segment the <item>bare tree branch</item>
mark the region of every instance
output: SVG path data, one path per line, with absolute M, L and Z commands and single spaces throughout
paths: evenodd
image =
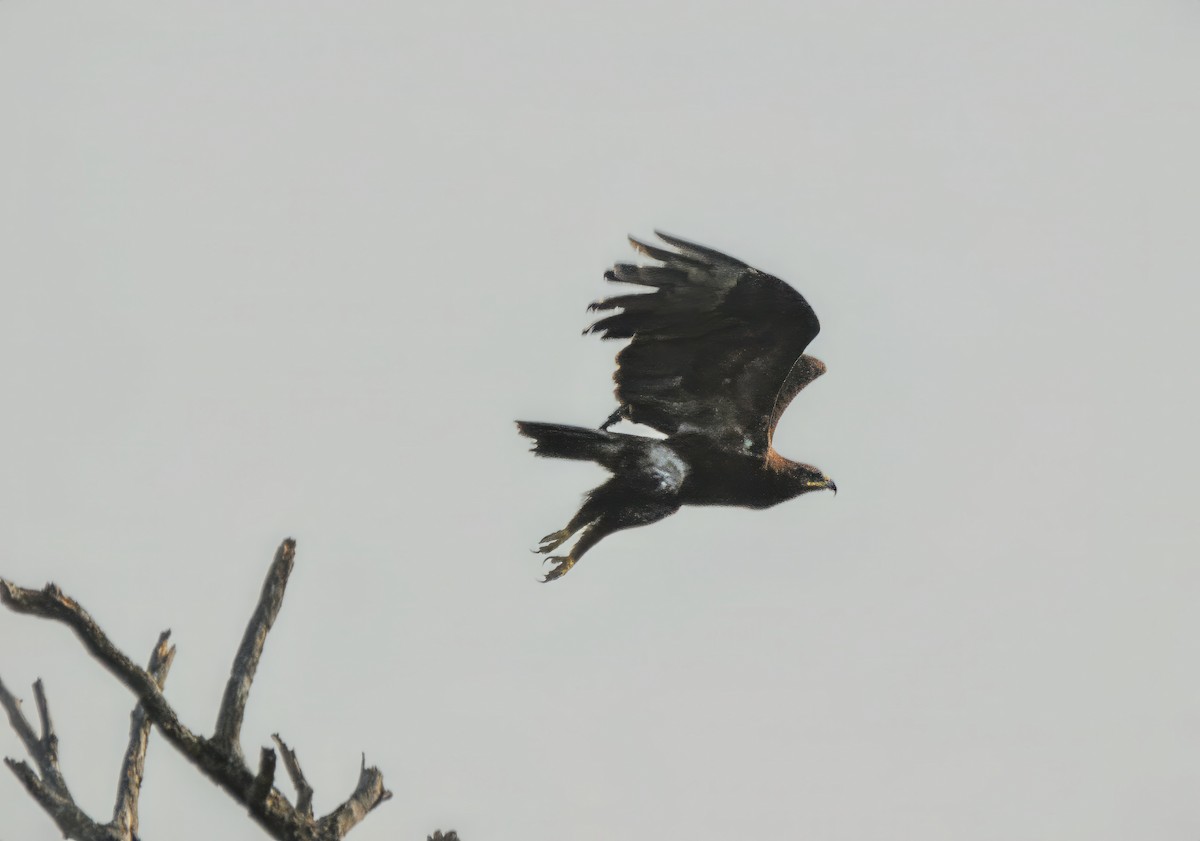
M 22 588 L 0 578 L 0 601 L 16 612 L 33 615 L 62 622 L 72 629 L 88 651 L 118 679 L 140 698 L 151 719 L 169 740 L 194 751 L 201 750 L 202 739 L 181 723 L 151 675 L 139 667 L 117 648 L 93 619 L 78 603 L 63 594 L 56 584 L 50 583 L 41 590 Z
M 20 708 L 20 702 L 0 681 L 0 704 L 6 708 L 11 725 L 21 739 L 27 751 L 37 764 L 42 780 L 54 793 L 69 799 L 70 795 L 58 764 L 57 747 L 57 736 L 54 732 L 43 684 L 39 678 L 33 686 L 41 725 L 41 737 L 37 736 Z
M 272 791 L 277 760 L 275 752 L 270 748 L 264 746 L 261 750 L 259 768 L 247 796 L 248 806 L 252 811 L 259 811 L 265 802 L 268 794 Z
M 352 795 L 332 812 L 320 820 L 319 825 L 333 832 L 333 837 L 341 838 L 363 819 L 376 806 L 392 797 L 392 793 L 384 788 L 382 775 L 378 768 L 365 766 L 365 753 L 362 759 L 359 782 Z
M 307 781 L 301 769 L 295 751 L 288 747 L 277 733 L 272 736 L 279 749 L 284 761 L 285 767 L 297 792 L 296 810 L 310 819 L 314 816 L 312 802 L 314 792 L 311 786 Z
M 1 679 L 0 682 L 0 704 L 5 708 L 12 728 L 21 740 L 30 756 L 34 758 L 44 772 L 42 765 L 43 756 L 41 742 L 21 710 L 21 702 L 9 692 Z
M 378 769 L 366 767 L 364 758 L 357 787 L 350 797 L 323 819 L 313 820 L 312 790 L 303 777 L 294 753 L 277 738 L 286 768 L 299 794 L 295 807 L 273 785 L 277 756 L 271 748 L 262 749 L 258 773 L 250 771 L 239 744 L 246 703 L 265 639 L 279 611 L 289 575 L 294 565 L 295 542 L 288 538 L 279 547 L 235 660 L 220 708 L 215 736 L 208 740 L 185 727 L 161 691 L 174 654 L 174 648 L 166 648 L 167 634 L 161 636 L 148 670 L 142 670 L 116 648 L 84 608 L 50 583 L 41 591 L 22 588 L 0 578 L 0 601 L 15 611 L 60 621 L 75 631 L 85 648 L 140 699 L 132 715 L 130 745 L 127 751 L 113 822 L 105 827 L 94 822 L 75 806 L 57 769 L 56 742 L 40 681 L 36 688 L 42 721 L 42 738 L 38 738 L 19 710 L 19 703 L 0 685 L 0 703 L 6 707 L 13 727 L 43 772 L 40 779 L 24 762 L 7 761 L 32 796 L 39 801 L 68 837 L 91 841 L 102 838 L 131 841 L 137 828 L 137 798 L 143 773 L 149 722 L 201 771 L 245 807 L 272 837 L 289 841 L 338 841 L 373 809 L 391 796 Z
M 128 839 L 113 835 L 108 827 L 98 824 L 79 808 L 69 796 L 65 796 L 55 791 L 24 762 L 6 758 L 5 762 L 18 778 L 32 797 L 54 821 L 65 838 L 74 839 L 78 841 L 128 841 Z
M 54 732 L 43 684 L 40 679 L 33 684 L 41 725 L 41 738 L 37 737 L 20 708 L 20 702 L 0 681 L 0 704 L 5 707 L 11 724 L 39 768 L 40 776 L 25 762 L 7 758 L 5 762 L 33 798 L 51 817 L 65 837 L 85 841 L 120 839 L 126 841 L 126 836 L 117 836 L 112 829 L 93 820 L 75 803 L 67 787 L 58 764 L 57 749 L 57 737 Z
M 140 701 L 131 713 L 131 729 L 130 740 L 122 766 L 111 825 L 123 836 L 134 837 L 138 829 L 138 800 L 144 773 L 145 757 L 152 723 Z M 168 629 L 162 633 L 151 656 L 148 670 L 161 691 L 174 659 L 176 648 L 167 644 L 171 633 Z
M 294 565 L 295 541 L 288 539 L 280 545 L 263 586 L 258 605 L 246 629 L 235 658 L 220 707 L 213 740 L 224 752 L 241 758 L 240 732 L 252 682 L 265 645 L 266 637 L 279 613 L 288 580 Z
M 42 748 L 46 755 L 48 768 L 61 780 L 58 763 L 58 739 L 54 730 L 43 682 L 39 679 L 34 682 L 35 701 L 37 706 L 41 728 L 41 740 Z

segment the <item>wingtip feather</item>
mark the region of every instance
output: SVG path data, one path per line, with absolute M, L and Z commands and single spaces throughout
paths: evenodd
M 634 250 L 647 256 L 653 257 L 655 251 L 662 251 L 656 246 L 638 239 L 634 235 L 630 234 L 627 238 L 631 246 Z
M 636 251 L 650 258 L 675 267 L 690 267 L 701 268 L 706 265 L 704 260 L 695 253 L 683 253 L 666 249 L 659 246 L 642 241 L 631 235 L 628 238 L 631 245 Z
M 686 255 L 693 258 L 701 258 L 719 263 L 732 263 L 739 266 L 746 266 L 743 262 L 724 253 L 677 236 L 666 233 L 659 229 L 655 229 L 654 232 L 656 236 L 668 244 L 680 250 Z

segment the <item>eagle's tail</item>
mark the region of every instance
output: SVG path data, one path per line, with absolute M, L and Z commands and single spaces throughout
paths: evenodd
M 534 440 L 532 451 L 537 455 L 545 457 L 595 461 L 605 465 L 620 453 L 622 446 L 630 436 L 587 428 L 538 422 L 516 421 L 519 433 Z

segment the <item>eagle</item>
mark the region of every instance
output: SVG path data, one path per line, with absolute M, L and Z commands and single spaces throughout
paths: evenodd
M 604 276 L 609 281 L 652 289 L 596 300 L 588 310 L 610 313 L 583 331 L 611 340 L 630 340 L 616 355 L 615 391 L 618 407 L 597 429 L 539 422 L 517 421 L 518 431 L 533 440 L 532 451 L 542 457 L 595 461 L 610 472 L 612 477 L 586 494 L 581 508 L 564 528 L 545 536 L 534 551 L 549 554 L 580 533 L 569 553 L 548 557 L 544 582 L 561 578 L 598 542 L 613 532 L 660 521 L 686 505 L 721 505 L 764 509 L 811 491 L 837 489 L 835 483 L 818 468 L 786 459 L 772 448 L 772 436 L 782 414 L 794 397 L 827 369 L 821 361 L 804 352 L 821 329 L 816 314 L 806 300 L 784 281 L 715 250 L 656 230 L 665 247 L 629 238 L 633 248 L 657 264 L 616 263 Z M 665 435 L 665 439 L 608 431 L 620 420 L 647 426 Z

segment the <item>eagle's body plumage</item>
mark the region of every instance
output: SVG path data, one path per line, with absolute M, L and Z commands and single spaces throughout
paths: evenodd
M 594 544 L 611 532 L 664 519 L 684 505 L 728 505 L 763 509 L 812 490 L 837 487 L 818 469 L 786 459 L 771 447 L 772 434 L 785 408 L 806 385 L 826 371 L 824 364 L 803 352 L 820 330 L 816 315 L 802 296 L 782 281 L 712 249 L 659 233 L 673 251 L 630 239 L 635 248 L 663 265 L 616 264 L 605 276 L 609 280 L 655 288 L 655 292 L 616 296 L 593 303 L 592 310 L 619 310 L 587 328 L 605 339 L 630 339 L 617 355 L 616 394 L 619 406 L 599 429 L 518 421 L 519 431 L 534 440 L 534 452 L 542 456 L 596 461 L 614 475 L 590 493 L 567 527 L 544 538 L 538 551 L 552 552 L 578 531 L 582 535 L 568 554 L 548 559 L 555 563 L 545 580 L 561 577 Z M 663 439 L 609 432 L 607 428 L 622 419 L 646 425 L 668 436 Z

